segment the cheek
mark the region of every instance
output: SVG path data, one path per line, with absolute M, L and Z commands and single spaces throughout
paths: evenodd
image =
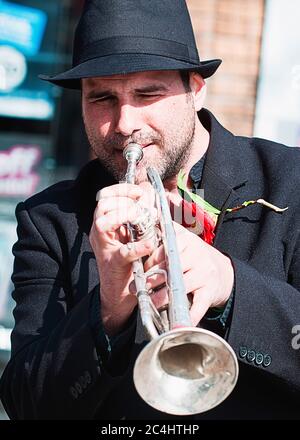
M 105 137 L 110 133 L 111 129 L 111 123 L 109 122 L 105 122 L 101 123 L 101 121 L 98 126 L 99 133 L 100 133 L 102 137 Z
M 144 120 L 146 124 L 158 131 L 163 133 L 167 133 L 171 129 L 174 124 L 174 119 L 176 114 L 176 110 L 175 103 L 168 99 L 159 102 L 151 106 L 151 110 L 148 106 L 147 112 L 145 112 L 145 116 Z
M 111 118 L 107 115 L 103 114 L 103 112 L 100 113 L 96 108 L 89 108 L 91 109 L 86 109 L 84 112 L 84 121 L 87 128 L 91 131 L 99 134 L 103 137 L 107 136 L 111 130 L 112 124 Z
M 160 102 L 156 110 L 156 114 L 158 115 L 158 120 L 160 125 L 165 128 L 166 131 L 173 131 L 174 127 L 178 130 L 182 125 L 183 120 L 184 122 L 184 117 L 186 113 L 186 99 L 180 99 L 176 96 L 177 97 L 171 97 L 167 99 Z

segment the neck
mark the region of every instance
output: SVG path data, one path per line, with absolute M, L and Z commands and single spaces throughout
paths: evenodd
M 210 137 L 208 132 L 202 125 L 196 115 L 196 119 L 195 132 L 193 142 L 190 155 L 188 160 L 183 168 L 185 174 L 185 178 L 184 182 L 186 186 L 190 189 L 192 188 L 192 182 L 189 176 L 189 173 L 191 169 L 203 156 L 206 152 L 209 144 L 209 139 Z M 169 191 L 174 191 L 177 187 L 177 175 L 173 177 L 164 181 L 164 187 Z

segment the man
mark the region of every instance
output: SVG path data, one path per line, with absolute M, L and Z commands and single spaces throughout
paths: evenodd
M 182 184 L 190 195 L 203 188 L 208 211 L 218 217 L 211 242 L 174 221 L 185 287 L 191 303 L 190 313 L 193 324 L 212 329 L 227 340 L 239 357 L 240 373 L 236 388 L 225 401 L 210 411 L 192 417 L 196 419 L 272 419 L 299 418 L 299 356 L 292 343 L 293 329 L 299 323 L 300 309 L 299 247 L 298 240 L 300 213 L 295 189 L 299 182 L 299 151 L 263 140 L 236 137 L 224 129 L 208 111 L 203 109 L 205 97 L 205 78 L 211 76 L 220 64 L 220 60 L 201 62 L 198 57 L 191 25 L 185 2 L 180 0 L 150 1 L 88 1 L 75 35 L 73 68 L 66 72 L 47 79 L 61 86 L 82 89 L 83 118 L 91 146 L 98 159 L 88 164 L 75 181 L 59 183 L 19 205 L 17 211 L 19 239 L 14 248 L 15 262 L 13 274 L 16 324 L 12 336 L 12 354 L 1 381 L 1 397 L 9 416 L 14 419 L 162 419 L 170 416 L 151 407 L 140 398 L 134 387 L 132 373 L 136 357 L 145 344 L 139 323 L 131 263 L 139 257 L 144 257 L 144 269 L 165 268 L 163 246 L 155 248 L 150 240 L 142 240 L 130 245 L 125 224 L 138 217 L 142 205 L 155 215 L 150 199 L 153 195 L 146 177 L 146 167 L 154 164 L 161 176 L 171 206 L 181 206 L 182 201 L 176 188 Z M 127 166 L 122 152 L 131 141 L 143 146 L 144 157 L 137 167 L 136 184 L 122 183 Z M 154 303 L 160 310 L 168 301 L 163 277 L 157 275 L 148 279 Z M 231 209 L 262 197 L 273 204 L 268 206 L 257 203 L 241 211 Z M 278 214 L 274 205 L 289 208 Z M 185 174 L 185 180 L 178 184 L 181 169 Z

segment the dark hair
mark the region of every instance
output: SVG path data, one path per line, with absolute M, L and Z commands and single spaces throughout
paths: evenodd
M 190 71 L 188 70 L 180 70 L 179 73 L 186 92 L 190 92 L 191 90 L 189 81 L 190 79 Z

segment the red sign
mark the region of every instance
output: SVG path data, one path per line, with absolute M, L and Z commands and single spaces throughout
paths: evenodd
M 35 191 L 39 182 L 39 176 L 35 173 L 33 169 L 40 159 L 41 155 L 40 147 L 36 145 L 16 145 L 5 151 L 0 151 L 0 195 L 5 196 L 27 196 L 33 194 Z

